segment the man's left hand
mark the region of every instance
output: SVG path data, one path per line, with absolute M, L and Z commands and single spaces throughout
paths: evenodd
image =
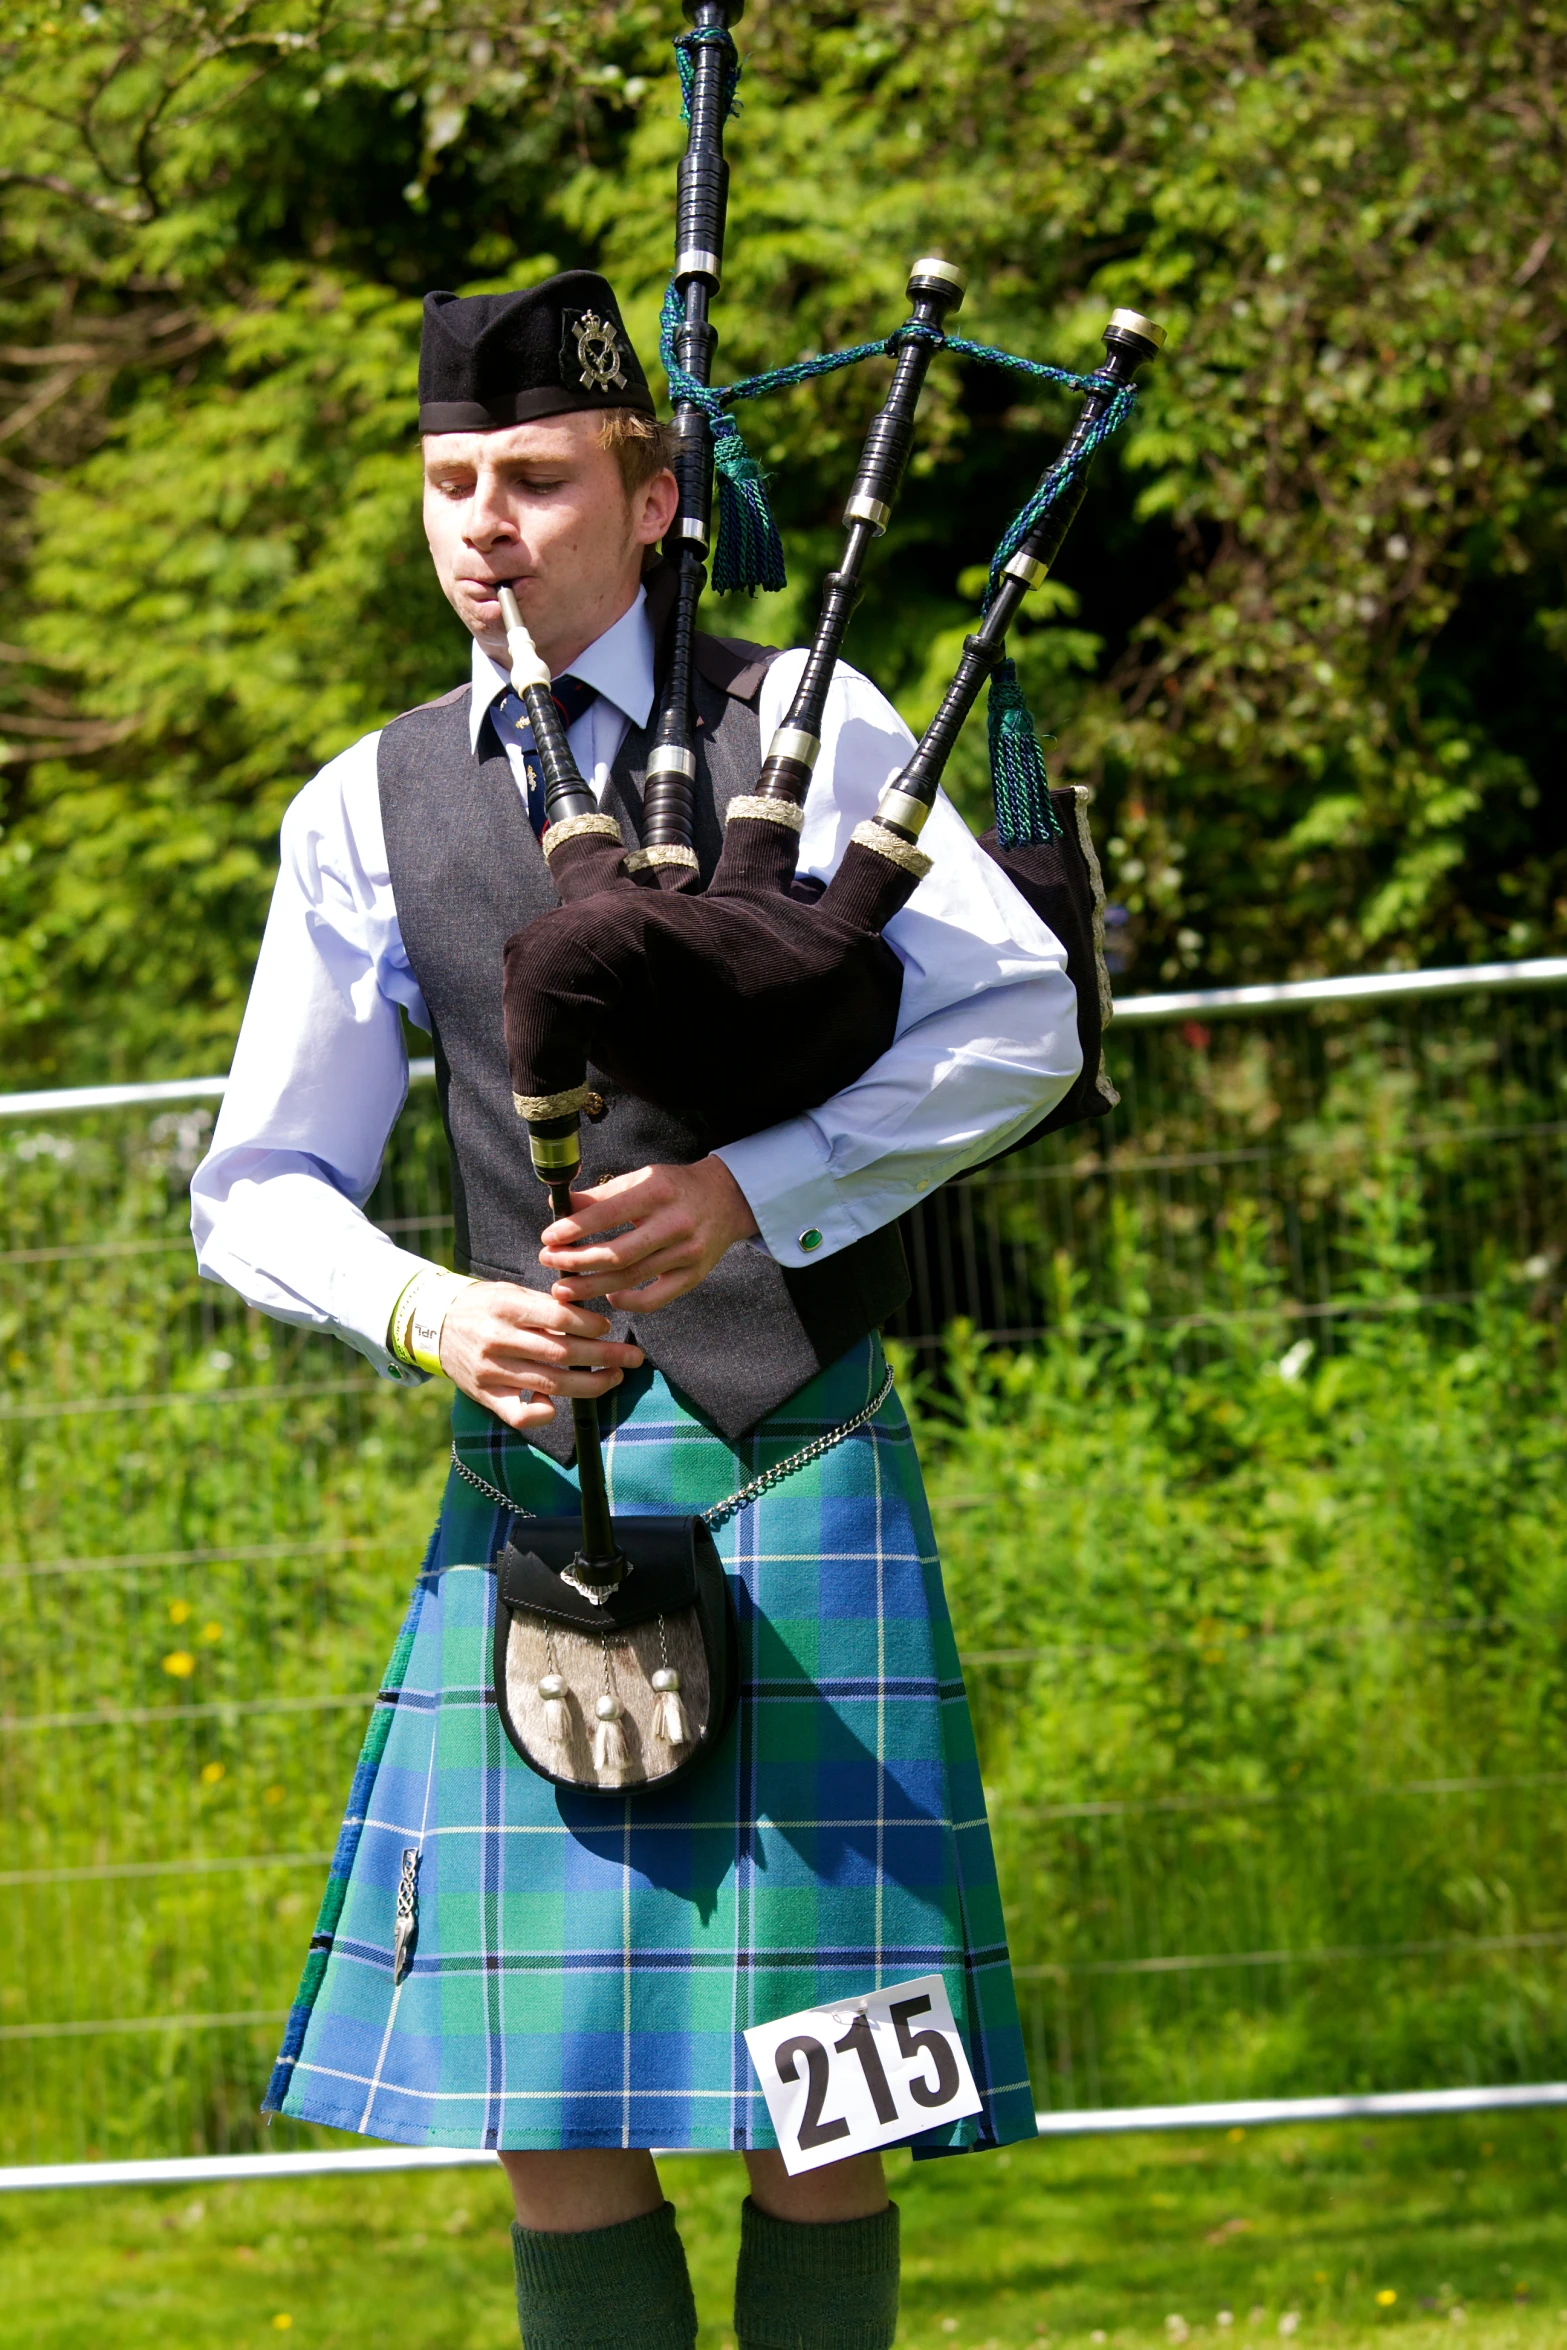
M 574 1213 L 546 1227 L 539 1261 L 559 1275 L 552 1292 L 563 1303 L 603 1297 L 614 1307 L 645 1314 L 693 1291 L 733 1243 L 754 1236 L 758 1228 L 746 1198 L 724 1162 L 711 1155 L 691 1166 L 651 1166 L 573 1193 Z M 614 1232 L 614 1239 L 596 1240 L 595 1235 Z

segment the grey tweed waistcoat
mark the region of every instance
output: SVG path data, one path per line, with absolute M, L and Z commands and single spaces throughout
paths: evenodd
M 379 790 L 391 880 L 404 945 L 431 1019 L 441 1108 L 451 1149 L 457 1265 L 476 1274 L 546 1290 L 552 1278 L 536 1259 L 549 1208 L 513 1107 L 502 1025 L 502 950 L 506 939 L 560 903 L 504 752 L 488 719 L 471 751 L 469 686 L 392 721 L 379 740 Z M 895 1310 L 909 1294 L 908 1274 L 896 1228 L 889 1226 L 806 1268 L 784 1267 L 751 1243 L 733 1246 L 696 1291 L 638 1322 L 631 1313 L 612 1316 L 616 1338 L 631 1337 L 698 1413 L 730 1441 L 742 1436 Z M 769 655 L 763 648 L 698 637 L 696 845 L 705 881 L 716 863 L 727 802 L 753 786 L 761 762 L 756 696 Z M 595 1182 L 649 1164 L 689 1164 L 709 1147 L 692 1128 L 593 1075 L 608 1107 L 603 1121 L 584 1128 L 584 1181 Z M 627 733 L 603 805 L 640 839 L 648 730 Z M 559 1404 L 554 1419 L 529 1439 L 563 1464 L 574 1457 L 570 1409 Z

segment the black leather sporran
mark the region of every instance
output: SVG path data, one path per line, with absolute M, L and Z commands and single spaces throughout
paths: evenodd
M 615 1532 L 628 1572 L 601 1597 L 570 1577 L 583 1541 L 580 1520 L 516 1518 L 498 1566 L 493 1680 L 500 1720 L 510 1742 L 531 1769 L 556 1785 L 611 1798 L 673 1785 L 692 1771 L 723 1735 L 738 1690 L 738 1634 L 733 1598 L 710 1532 L 701 1517 L 615 1517 Z

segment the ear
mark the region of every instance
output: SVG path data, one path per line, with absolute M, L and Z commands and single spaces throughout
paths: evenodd
M 641 545 L 650 546 L 663 539 L 672 526 L 679 504 L 678 486 L 672 472 L 665 468 L 639 489 L 633 501 L 634 536 Z

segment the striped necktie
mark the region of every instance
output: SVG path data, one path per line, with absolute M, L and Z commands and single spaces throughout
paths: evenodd
M 545 801 L 542 768 L 534 747 L 532 729 L 523 700 L 509 684 L 492 706 L 491 714 L 502 745 L 519 745 L 528 782 L 527 801 L 529 818 L 536 835 L 541 837 L 545 826 Z M 551 695 L 568 730 L 582 716 L 597 698 L 597 689 L 568 673 L 552 681 Z

